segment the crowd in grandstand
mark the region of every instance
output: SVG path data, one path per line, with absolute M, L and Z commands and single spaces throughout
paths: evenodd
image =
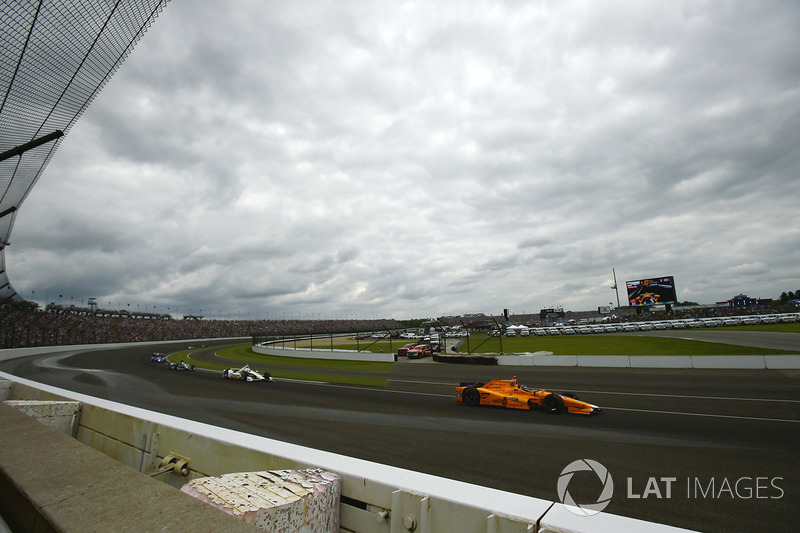
M 50 305 L 43 311 L 35 304 L 28 302 L 5 302 L 0 305 L 0 347 L 5 348 L 82 344 L 236 337 L 269 336 L 300 334 L 321 334 L 382 330 L 401 327 L 394 320 L 232 320 L 187 318 L 183 319 L 173 319 L 167 315 L 143 316 L 98 310 L 90 312 L 80 309 Z
M 177 319 L 165 314 L 145 313 L 132 313 L 49 304 L 43 311 L 36 303 L 22 301 L 0 302 L 0 348 L 129 342 L 238 337 L 263 337 L 293 335 L 326 334 L 402 329 L 403 325 L 391 319 L 371 320 L 235 320 L 211 319 L 191 316 Z M 597 311 L 564 313 L 563 322 L 582 320 L 593 322 L 607 321 L 620 322 L 648 320 L 661 320 L 667 317 L 664 311 L 639 314 L 632 308 L 616 308 L 612 316 L 602 316 Z M 670 318 L 694 318 L 776 312 L 775 308 L 754 308 L 706 307 L 700 306 L 694 308 L 674 309 L 668 313 Z M 478 324 L 487 328 L 505 321 L 503 317 L 477 316 L 472 315 L 461 317 L 441 317 L 428 324 L 473 327 Z M 508 323 L 535 325 L 541 325 L 540 315 L 511 315 Z

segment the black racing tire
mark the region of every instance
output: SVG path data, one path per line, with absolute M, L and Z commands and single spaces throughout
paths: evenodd
M 462 400 L 466 405 L 471 406 L 476 406 L 480 405 L 480 393 L 478 390 L 477 386 L 473 385 L 466 388 L 462 393 Z
M 229 369 L 224 369 L 222 374 L 223 376 L 223 378 L 227 379 L 229 376 Z
M 558 414 L 562 412 L 565 407 L 563 399 L 557 394 L 552 393 L 543 398 L 542 405 L 544 410 L 551 414 Z

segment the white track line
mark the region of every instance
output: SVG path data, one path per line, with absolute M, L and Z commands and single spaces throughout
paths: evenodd
M 683 398 L 708 400 L 741 401 L 774 402 L 791 403 L 800 403 L 800 400 L 790 399 L 774 399 L 758 398 L 736 397 L 722 397 L 710 396 L 688 395 L 666 394 L 644 393 L 613 392 L 607 391 L 595 391 L 587 390 L 585 391 L 574 391 L 576 392 L 594 394 L 623 395 L 636 396 L 661 397 L 672 398 Z
M 681 412 L 650 410 L 610 407 L 602 407 L 603 411 L 622 411 L 637 412 L 655 414 L 664 414 L 690 416 L 733 419 L 743 420 L 778 422 L 800 423 L 800 420 L 783 419 L 760 417 L 751 417 L 732 415 L 725 415 L 701 413 Z

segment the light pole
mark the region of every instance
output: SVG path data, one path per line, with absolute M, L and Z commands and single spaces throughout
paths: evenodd
M 616 295 L 617 305 L 618 309 L 620 307 L 620 303 L 618 291 L 618 286 L 615 273 L 615 269 L 613 268 L 612 267 L 613 282 L 613 286 L 612 284 L 611 289 L 615 290 Z

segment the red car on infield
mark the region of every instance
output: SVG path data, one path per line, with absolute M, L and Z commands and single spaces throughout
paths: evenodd
M 408 351 L 418 345 L 416 344 L 418 343 L 409 343 L 398 349 L 397 354 L 397 355 L 402 356 L 406 356 L 408 355 Z

